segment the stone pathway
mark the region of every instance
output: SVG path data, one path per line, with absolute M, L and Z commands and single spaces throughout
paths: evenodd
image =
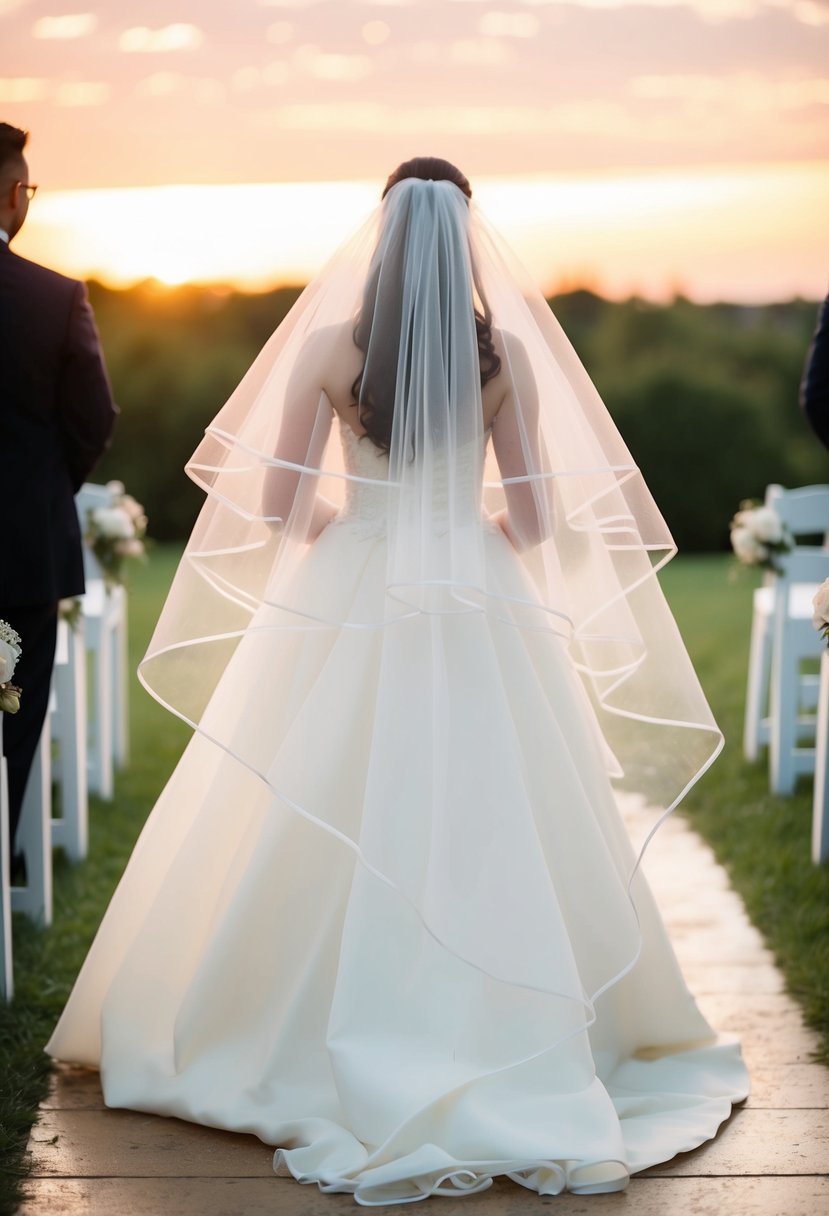
M 739 1033 L 754 1087 L 748 1102 L 734 1113 L 713 1142 L 633 1178 L 624 1195 L 540 1197 L 504 1179 L 473 1199 L 434 1198 L 429 1207 L 446 1216 L 529 1216 L 548 1207 L 558 1216 L 736 1216 L 829 1216 L 829 1070 L 811 1060 L 816 1037 L 804 1027 L 797 1006 L 783 991 L 780 975 L 711 852 L 678 816 L 665 823 L 648 853 L 645 866 L 690 986 L 705 1013 L 718 1028 Z M 172 1119 L 104 1108 L 96 1072 L 60 1067 L 28 1143 L 34 1167 L 20 1216 L 338 1216 L 359 1210 L 349 1195 L 328 1195 L 272 1173 L 272 1150 L 253 1137 L 218 1131 Z M 630 823 L 635 841 L 648 827 L 648 812 L 631 812 Z M 410 1204 L 381 1209 L 391 1215 L 412 1212 Z

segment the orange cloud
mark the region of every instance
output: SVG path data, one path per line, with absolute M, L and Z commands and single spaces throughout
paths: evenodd
M 204 33 L 195 25 L 184 23 L 176 23 L 157 29 L 151 29 L 144 26 L 132 27 L 124 31 L 119 40 L 119 50 L 130 53 L 162 53 L 197 49 L 204 41 Z
M 48 16 L 38 19 L 32 28 L 32 36 L 37 39 L 50 40 L 72 40 L 90 35 L 96 29 L 98 22 L 97 16 L 91 12 L 57 16 Z

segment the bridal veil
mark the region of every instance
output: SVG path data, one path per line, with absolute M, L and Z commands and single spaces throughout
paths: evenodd
M 592 1023 L 596 998 L 630 972 L 641 949 L 635 894 L 639 854 L 618 849 L 602 872 L 586 864 L 582 831 L 539 824 L 490 786 L 467 796 L 475 781 L 475 743 L 499 706 L 473 696 L 480 664 L 492 661 L 481 687 L 509 685 L 508 645 L 544 660 L 545 647 L 562 652 L 595 746 L 587 761 L 614 785 L 668 814 L 719 752 L 721 738 L 656 577 L 675 551 L 671 536 L 606 408 L 545 300 L 476 207 L 453 183 L 401 181 L 300 297 L 206 432 L 186 470 L 207 495 L 139 674 L 153 696 L 269 789 L 269 796 L 356 855 L 359 869 L 414 913 L 419 930 L 437 948 L 516 1001 L 508 1019 L 526 1015 L 533 1028 L 522 1049 L 529 1060 Z M 231 674 L 243 651 L 246 678 L 290 702 L 306 653 L 353 633 L 372 637 L 370 678 L 378 690 L 371 720 L 349 721 L 349 703 L 295 702 L 274 755 L 272 721 L 239 729 L 236 706 L 245 689 Z M 346 512 L 355 495 L 362 495 L 367 543 L 381 537 L 382 594 L 329 605 L 303 592 L 320 501 Z M 368 479 L 345 463 L 314 361 L 332 333 L 349 331 L 365 362 L 355 387 L 363 415 L 387 418 L 387 461 L 375 444 L 381 475 Z M 312 779 L 325 750 L 359 730 L 367 756 L 384 758 L 361 777 L 359 816 L 345 814 L 337 792 Z M 500 357 L 509 391 L 516 438 L 500 468 L 483 422 L 481 374 Z M 518 577 L 505 580 L 488 556 L 497 515 L 505 510 L 516 538 Z M 554 907 L 596 943 L 586 969 L 548 929 Z M 501 736 L 548 729 L 525 694 L 519 718 L 503 716 Z M 494 632 L 513 640 L 490 654 L 482 645 L 465 669 L 465 638 Z M 483 1053 L 492 1071 L 517 1063 L 507 1034 Z M 291 664 L 273 670 L 273 640 L 291 637 Z M 557 852 L 561 883 L 551 885 L 543 851 Z M 459 678 L 473 693 L 457 704 Z

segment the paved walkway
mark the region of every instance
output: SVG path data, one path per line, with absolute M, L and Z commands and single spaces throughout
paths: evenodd
M 561 1216 L 760 1216 L 829 1216 L 829 1070 L 810 1060 L 816 1037 L 804 1028 L 797 1006 L 783 993 L 780 975 L 709 850 L 678 816 L 663 826 L 648 856 L 647 870 L 690 985 L 706 1015 L 721 1029 L 739 1032 L 754 1088 L 746 1105 L 736 1111 L 713 1142 L 635 1177 L 624 1195 L 540 1197 L 505 1180 L 497 1181 L 488 1192 L 464 1199 L 434 1198 L 429 1206 L 443 1216 L 529 1216 L 547 1208 Z M 272 1150 L 253 1137 L 208 1129 L 177 1120 L 103 1108 L 96 1072 L 60 1068 L 29 1139 L 34 1171 L 20 1216 L 346 1216 L 359 1210 L 349 1195 L 328 1195 L 272 1173 Z M 635 840 L 647 826 L 647 812 L 630 816 Z M 381 1209 L 391 1215 L 413 1212 L 410 1204 Z

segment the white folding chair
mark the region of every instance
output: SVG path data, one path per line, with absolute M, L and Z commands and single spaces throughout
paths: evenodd
M 51 738 L 57 745 L 57 755 L 53 759 L 53 778 L 60 791 L 61 817 L 51 820 L 53 846 L 61 846 L 73 861 L 86 857 L 88 849 L 86 654 L 82 626 L 74 630 L 64 620 L 59 620 L 53 680 L 53 693 L 51 711 Z
M 120 766 L 126 763 L 128 755 L 127 682 L 127 602 L 124 587 L 107 587 L 100 567 L 92 550 L 84 546 L 86 592 L 81 601 L 86 647 L 92 657 L 92 678 L 89 701 L 88 783 L 91 791 L 106 799 L 113 797 L 113 760 Z M 112 497 L 107 487 L 85 483 L 75 498 L 82 531 L 86 528 L 87 512 L 95 507 L 111 505 Z
M 829 746 L 829 649 L 824 646 L 821 658 L 820 680 L 816 732 L 815 782 L 813 796 L 812 841 L 812 861 L 817 865 L 823 863 L 829 856 L 829 775 L 827 771 Z
M 819 583 L 829 576 L 829 551 L 804 546 L 793 549 L 784 559 L 784 575 L 777 578 L 774 590 L 773 648 L 770 693 L 770 720 L 769 744 L 770 784 L 773 792 L 785 795 L 793 793 L 798 776 L 815 774 L 815 740 L 819 677 L 815 675 L 803 675 L 802 668 L 803 661 L 820 659 L 825 643 L 812 622 L 812 598 Z
M 9 833 L 9 816 L 7 766 L 2 746 L 3 714 L 0 712 L 0 997 L 10 1001 L 14 995 L 11 920 L 11 898 L 9 876 L 9 870 L 11 855 L 11 845 Z
M 0 778 L 0 838 L 2 842 L 2 897 L 4 957 L 10 958 L 10 920 L 5 911 L 21 911 L 43 925 L 51 924 L 53 908 L 52 877 L 52 846 L 62 845 L 70 857 L 77 860 L 87 856 L 88 818 L 86 784 L 86 662 L 83 638 L 59 620 L 55 662 L 50 703 L 27 783 L 15 842 L 9 841 L 7 778 L 4 758 Z M 8 887 L 6 853 L 10 854 L 14 843 L 25 859 L 27 881 L 25 886 Z M 52 773 L 51 750 L 53 729 L 59 742 L 56 776 L 61 785 L 62 801 L 62 819 L 52 819 Z
M 774 573 L 766 573 L 762 585 L 754 593 L 744 722 L 743 749 L 746 760 L 757 760 L 760 748 L 770 743 L 771 722 L 770 685 L 773 652 L 775 589 L 777 577 Z M 770 485 L 766 490 L 765 504 L 775 509 L 788 526 L 794 538 L 826 534 L 829 529 L 829 486 L 819 485 L 788 491 L 778 485 Z M 811 597 L 814 588 L 802 587 L 793 594 L 792 608 L 796 617 L 811 616 Z M 815 708 L 817 701 L 817 679 L 813 676 L 802 677 L 799 699 L 804 708 Z M 813 719 L 805 719 L 799 725 L 800 732 L 810 736 L 813 726 Z
M 27 881 L 26 886 L 12 886 L 11 891 L 11 909 L 25 913 L 40 924 L 49 925 L 52 921 L 52 863 L 50 729 L 48 713 L 26 786 L 15 842 L 11 842 L 25 857 Z

